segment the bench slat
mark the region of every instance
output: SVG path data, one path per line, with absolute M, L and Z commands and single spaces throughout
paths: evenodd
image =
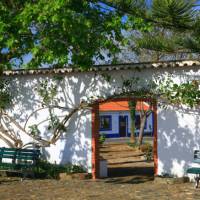
M 37 166 L 37 161 L 39 160 L 40 154 L 40 150 L 30 149 L 24 149 L 12 148 L 8 148 L 2 147 L 4 148 L 0 148 L 0 170 L 4 170 L 8 171 L 13 172 L 13 171 L 22 173 L 24 177 L 28 169 L 29 170 L 33 171 L 34 168 L 32 167 Z M 7 160 L 8 159 L 10 160 Z
M 192 167 L 193 168 L 188 168 L 187 171 L 187 173 L 196 174 L 200 174 L 200 168 Z
M 0 157 L 4 156 L 5 155 L 15 155 L 20 156 L 18 155 L 25 156 L 36 156 L 36 157 L 40 155 L 37 153 L 24 152 L 26 153 L 18 151 L 17 151 L 15 152 L 0 152 Z
M 14 151 L 28 152 L 40 152 L 40 150 L 34 149 L 28 149 L 14 148 L 10 148 L 2 147 L 1 149 L 0 147 L 0 151 L 2 148 L 2 150 L 7 151 L 13 151 L 16 152 Z
M 0 166 L 0 170 L 3 169 L 17 169 L 26 168 L 29 167 L 27 168 L 33 167 L 33 165 L 28 163 L 13 164 L 11 163 L 2 163 Z
M 31 164 L 34 165 L 35 163 L 39 158 L 40 154 L 40 150 L 28 149 L 9 148 L 8 148 L 5 147 L 1 148 L 0 149 L 0 166 L 7 162 L 3 159 L 11 159 L 12 161 L 12 163 L 7 164 L 11 166 L 13 165 L 17 165 L 15 164 L 18 163 L 22 161 L 32 161 Z
M 9 155 L 5 155 L 1 158 L 4 159 L 10 159 L 23 160 L 37 160 L 38 157 L 26 156 L 15 156 Z

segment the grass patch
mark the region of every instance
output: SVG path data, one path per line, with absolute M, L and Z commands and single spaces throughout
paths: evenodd
M 140 150 L 143 152 L 145 157 L 147 161 L 151 161 L 153 158 L 153 148 L 151 144 L 147 143 L 144 144 L 143 143 L 140 147 Z
M 106 139 L 105 134 L 100 134 L 99 139 L 99 144 L 101 144 L 102 145 L 105 141 Z
M 153 158 L 153 147 L 152 145 L 148 143 L 145 143 L 140 146 L 140 150 L 144 153 L 144 156 L 147 161 L 151 161 Z M 134 149 L 139 149 L 139 146 L 137 142 L 133 143 L 128 142 L 127 145 L 133 148 Z
M 139 148 L 139 146 L 137 142 L 133 143 L 129 142 L 127 142 L 127 145 L 135 149 L 138 148 Z

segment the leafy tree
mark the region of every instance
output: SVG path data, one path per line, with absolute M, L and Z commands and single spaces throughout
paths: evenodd
M 138 30 L 146 32 L 151 30 L 151 26 L 152 18 L 148 15 L 149 9 L 144 0 L 139 0 L 132 1 L 128 0 L 106 1 L 89 0 L 61 1 L 57 0 L 51 1 L 44 0 L 34 1 L 18 1 L 4 0 L 0 2 L 0 45 L 1 51 L 0 56 L 1 68 L 11 68 L 14 64 L 19 67 L 36 68 L 44 64 L 62 67 L 68 64 L 79 65 L 86 68 L 94 64 L 95 60 L 105 60 L 105 55 L 104 50 L 108 50 L 107 57 L 115 56 L 120 50 L 120 46 L 128 45 L 122 34 L 123 29 L 130 31 L 133 30 Z M 24 66 L 24 55 L 31 53 L 32 60 Z
M 130 30 L 134 33 L 130 37 L 131 44 L 129 48 L 133 51 L 133 56 L 136 52 L 138 55 L 137 61 L 150 61 L 169 60 L 192 59 L 198 59 L 200 51 L 199 47 L 200 41 L 199 26 L 200 28 L 199 7 L 199 1 L 195 0 L 153 0 L 148 3 L 144 1 L 117 1 L 109 1 L 110 6 L 112 6 L 118 10 L 118 11 L 127 15 Z M 143 22 L 139 24 L 141 24 L 146 28 L 142 29 L 138 29 L 134 27 L 136 20 Z M 133 25 L 132 29 L 131 28 L 131 24 Z M 104 0 L 104 2 L 108 2 L 108 1 Z
M 122 35 L 122 30 L 133 31 L 139 31 L 139 35 L 134 32 L 133 37 L 134 44 L 131 49 L 135 52 L 145 52 L 144 49 L 154 54 L 153 60 L 160 60 L 162 55 L 179 54 L 178 58 L 193 56 L 191 53 L 199 54 L 199 50 L 200 37 L 199 30 L 200 24 L 199 15 L 199 11 L 196 7 L 198 1 L 190 0 L 152 0 L 151 5 L 144 0 L 72 0 L 64 1 L 56 0 L 52 1 L 42 0 L 35 1 L 29 0 L 18 0 L 14 1 L 10 0 L 4 0 L 0 2 L 0 63 L 2 69 L 10 68 L 15 65 L 19 67 L 36 68 L 45 64 L 48 66 L 57 66 L 62 67 L 68 64 L 76 65 L 86 68 L 94 64 L 96 60 L 104 60 L 105 62 L 106 57 L 111 57 L 111 60 L 116 61 L 115 57 L 120 51 L 122 46 L 130 46 L 129 41 Z M 30 54 L 31 60 L 29 63 L 24 62 L 24 55 Z
M 200 41 L 200 34 L 199 30 L 200 24 L 198 2 L 200 1 L 192 0 L 159 0 L 145 1 L 141 0 L 137 1 L 123 0 L 114 1 L 110 0 L 103 0 L 104 3 L 109 5 L 114 8 L 120 13 L 124 13 L 127 17 L 127 19 L 129 26 L 129 31 L 133 31 L 133 33 L 130 37 L 133 42 L 130 49 L 134 52 L 138 54 L 140 61 L 156 61 L 170 59 L 174 59 L 174 60 L 186 58 L 198 58 L 200 51 L 199 47 Z M 134 26 L 139 21 L 143 28 L 138 29 Z
M 84 68 L 92 65 L 96 59 L 104 59 L 104 54 L 101 52 L 106 48 L 108 51 L 108 56 L 119 51 L 118 45 L 115 41 L 122 42 L 123 39 L 121 30 L 126 27 L 126 23 L 122 22 L 122 14 L 117 13 L 109 9 L 103 8 L 98 1 L 74 0 L 70 0 L 66 1 L 62 0 L 50 0 L 52 1 L 42 0 L 35 1 L 29 0 L 18 0 L 14 1 L 10 0 L 2 0 L 0 3 L 0 46 L 1 50 L 0 55 L 0 60 L 1 68 L 6 69 L 11 68 L 14 64 L 19 67 L 36 68 L 44 64 L 48 66 L 57 66 L 62 67 L 68 64 L 79 65 Z M 28 64 L 24 65 L 24 55 L 31 54 L 32 59 Z
M 140 110 L 138 111 L 140 116 L 140 128 L 139 133 L 138 144 L 139 148 L 140 148 L 143 142 L 144 131 L 145 125 L 146 122 L 148 117 L 149 117 L 152 112 L 152 101 L 149 101 L 148 104 L 148 109 L 145 109 L 144 106 L 143 106 L 145 102 L 140 102 L 141 106 L 140 104 Z
M 181 1 L 173 0 L 153 0 L 148 14 L 145 19 L 151 21 L 152 28 L 150 31 L 142 32 L 139 37 L 133 37 L 136 47 L 134 47 L 144 53 L 145 51 L 151 52 L 151 56 L 149 61 L 156 61 L 165 59 L 173 59 L 175 60 L 185 58 L 195 58 L 200 54 L 199 47 L 199 41 L 200 35 L 198 30 L 200 22 L 199 19 L 199 10 L 195 9 L 196 7 L 196 1 L 190 0 L 179 0 Z

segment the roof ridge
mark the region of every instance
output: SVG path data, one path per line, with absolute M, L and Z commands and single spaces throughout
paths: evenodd
M 80 68 L 72 66 L 73 67 L 57 68 L 50 68 L 30 69 L 23 69 L 11 70 L 7 70 L 3 71 L 3 75 L 7 76 L 18 75 L 28 75 L 47 74 L 58 74 L 75 73 L 79 72 L 102 71 L 124 70 L 138 69 L 151 68 L 158 68 L 175 67 L 194 66 L 200 66 L 200 61 L 198 60 L 175 60 L 174 61 L 170 61 L 150 62 L 130 63 L 124 63 L 112 65 L 94 65 L 88 69 L 84 70 Z

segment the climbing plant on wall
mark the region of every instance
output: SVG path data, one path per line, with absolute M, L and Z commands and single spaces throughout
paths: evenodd
M 172 77 L 169 77 L 161 84 L 159 86 L 160 97 L 164 100 L 165 100 L 169 101 L 167 102 L 174 105 L 179 105 L 183 104 L 188 106 L 192 108 L 193 107 L 198 106 L 200 102 L 200 90 L 199 85 L 200 87 L 200 81 L 198 80 L 188 80 L 182 83 L 177 84 L 177 83 L 173 81 Z
M 0 108 L 0 139 L 1 139 L 10 146 L 15 147 L 23 147 L 30 145 L 48 146 L 57 142 L 64 133 L 67 134 L 68 130 L 67 128 L 74 114 L 81 110 L 91 109 L 94 103 L 98 100 L 98 102 L 103 102 L 121 97 L 136 98 L 140 98 L 152 99 L 152 104 L 156 101 L 161 102 L 164 104 L 178 105 L 183 104 L 192 107 L 199 105 L 200 99 L 199 81 L 197 80 L 186 81 L 178 84 L 174 81 L 172 76 L 170 76 L 164 80 L 162 79 L 154 81 L 154 80 L 149 81 L 139 78 L 132 77 L 127 79 L 121 76 L 121 86 L 114 87 L 113 92 L 99 96 L 95 96 L 89 97 L 73 107 L 69 108 L 60 104 L 59 97 L 59 87 L 62 83 L 63 79 L 59 77 L 53 78 L 49 80 L 45 79 L 37 83 L 35 91 L 39 96 L 40 98 L 38 106 L 26 119 L 23 126 L 8 110 L 12 110 L 12 95 L 11 80 L 6 80 L 2 79 L 0 83 L 0 97 L 1 101 Z M 47 117 L 42 122 L 30 123 L 30 119 L 40 112 L 45 112 Z M 33 139 L 32 143 L 25 144 L 20 137 L 19 131 L 20 132 L 27 135 Z M 44 123 L 48 131 L 48 137 L 46 137 L 40 129 L 41 123 Z M 112 76 L 104 80 L 112 84 Z M 59 109 L 63 115 L 58 114 L 54 109 Z M 134 115 L 135 109 L 130 113 Z M 134 109 L 136 105 L 134 101 Z

